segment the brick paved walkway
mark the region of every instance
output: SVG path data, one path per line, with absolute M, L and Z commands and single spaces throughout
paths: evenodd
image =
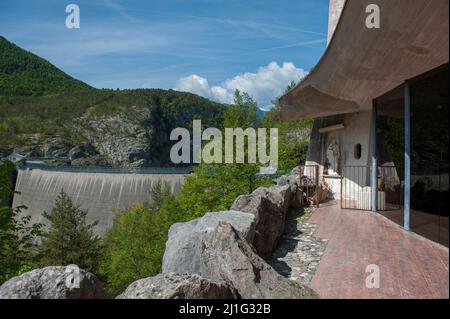
M 406 231 L 384 217 L 370 212 L 363 211 L 341 210 L 339 205 L 322 205 L 310 218 L 307 222 L 317 224 L 318 228 L 314 235 L 320 238 L 329 239 L 324 253 L 310 284 L 319 294 L 323 298 L 449 298 L 449 250 L 415 234 Z M 380 289 L 368 289 L 365 284 L 366 278 L 369 274 L 365 272 L 368 264 L 377 264 L 380 269 Z

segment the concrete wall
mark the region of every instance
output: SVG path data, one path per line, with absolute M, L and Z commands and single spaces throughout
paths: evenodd
M 319 165 L 320 169 L 319 173 L 322 178 L 323 174 L 323 169 L 326 159 L 325 152 L 330 139 L 336 140 L 339 145 L 340 151 L 340 165 L 341 169 L 345 166 L 366 166 L 370 164 L 370 138 L 371 112 L 366 111 L 315 119 L 314 125 L 309 146 L 306 165 Z M 368 185 L 369 181 L 368 170 L 348 168 L 344 173 L 348 178 L 345 185 L 349 188 L 356 189 Z M 325 176 L 325 180 L 332 189 L 336 199 L 340 198 L 341 181 L 339 177 Z M 328 127 L 337 124 L 344 124 L 344 129 L 322 134 L 318 132 L 320 128 Z M 354 149 L 356 144 L 361 144 L 361 158 L 355 159 Z
M 370 152 L 370 138 L 371 116 L 371 111 L 367 112 L 362 112 L 347 114 L 345 115 L 344 122 L 345 130 L 340 131 L 341 143 L 341 164 L 349 166 L 365 166 L 370 164 L 369 160 Z M 362 145 L 361 159 L 355 159 L 354 154 L 354 148 L 357 143 Z
M 331 39 L 335 29 L 337 25 L 342 11 L 345 4 L 346 0 L 330 0 L 329 7 L 329 11 L 328 32 L 328 43 L 329 43 Z
M 14 195 L 13 206 L 25 205 L 29 208 L 24 213 L 32 216 L 32 222 L 44 222 L 42 215 L 43 211 L 51 212 L 55 199 L 60 191 L 64 190 L 72 199 L 74 203 L 89 211 L 87 218 L 89 222 L 100 220 L 95 231 L 99 234 L 104 234 L 112 225 L 114 218 L 118 213 L 134 204 L 151 201 L 150 190 L 153 183 L 159 180 L 166 181 L 170 184 L 172 193 L 176 193 L 180 190 L 186 175 L 178 174 L 139 174 L 95 173 L 75 173 L 46 171 L 38 169 L 31 170 L 19 170 L 15 190 L 21 194 Z

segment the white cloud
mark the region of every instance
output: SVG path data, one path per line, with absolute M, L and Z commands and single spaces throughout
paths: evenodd
M 176 84 L 176 90 L 191 92 L 222 103 L 232 103 L 235 89 L 249 93 L 257 102 L 259 107 L 263 108 L 267 108 L 271 106 L 271 101 L 282 94 L 288 85 L 293 81 L 297 82 L 308 73 L 302 69 L 298 68 L 292 63 L 288 62 L 284 62 L 281 66 L 275 62 L 271 62 L 266 66 L 260 67 L 256 73 L 247 72 L 237 75 L 231 79 L 227 79 L 220 86 L 210 86 L 207 79 L 195 74 L 185 77 L 179 79 Z

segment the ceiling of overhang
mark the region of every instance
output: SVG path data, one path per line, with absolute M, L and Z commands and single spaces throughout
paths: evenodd
M 448 62 L 449 58 L 449 0 L 347 0 L 331 42 L 317 65 L 303 81 L 280 99 L 283 120 L 307 117 L 318 117 L 370 109 L 373 99 L 398 86 L 404 81 Z M 380 7 L 381 27 L 377 29 L 368 29 L 365 25 L 367 4 L 376 4 Z

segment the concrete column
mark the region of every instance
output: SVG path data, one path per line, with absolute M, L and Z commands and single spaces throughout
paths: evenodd
M 404 204 L 403 208 L 404 218 L 404 227 L 406 230 L 410 230 L 410 189 L 411 185 L 410 174 L 410 162 L 411 142 L 410 111 L 411 105 L 411 101 L 410 82 L 406 81 L 404 85 Z
M 371 209 L 373 212 L 377 212 L 378 206 L 378 182 L 377 159 L 377 102 L 375 98 L 372 103 L 371 129 L 371 141 L 370 145 L 371 149 L 371 177 L 370 181 L 371 189 Z

